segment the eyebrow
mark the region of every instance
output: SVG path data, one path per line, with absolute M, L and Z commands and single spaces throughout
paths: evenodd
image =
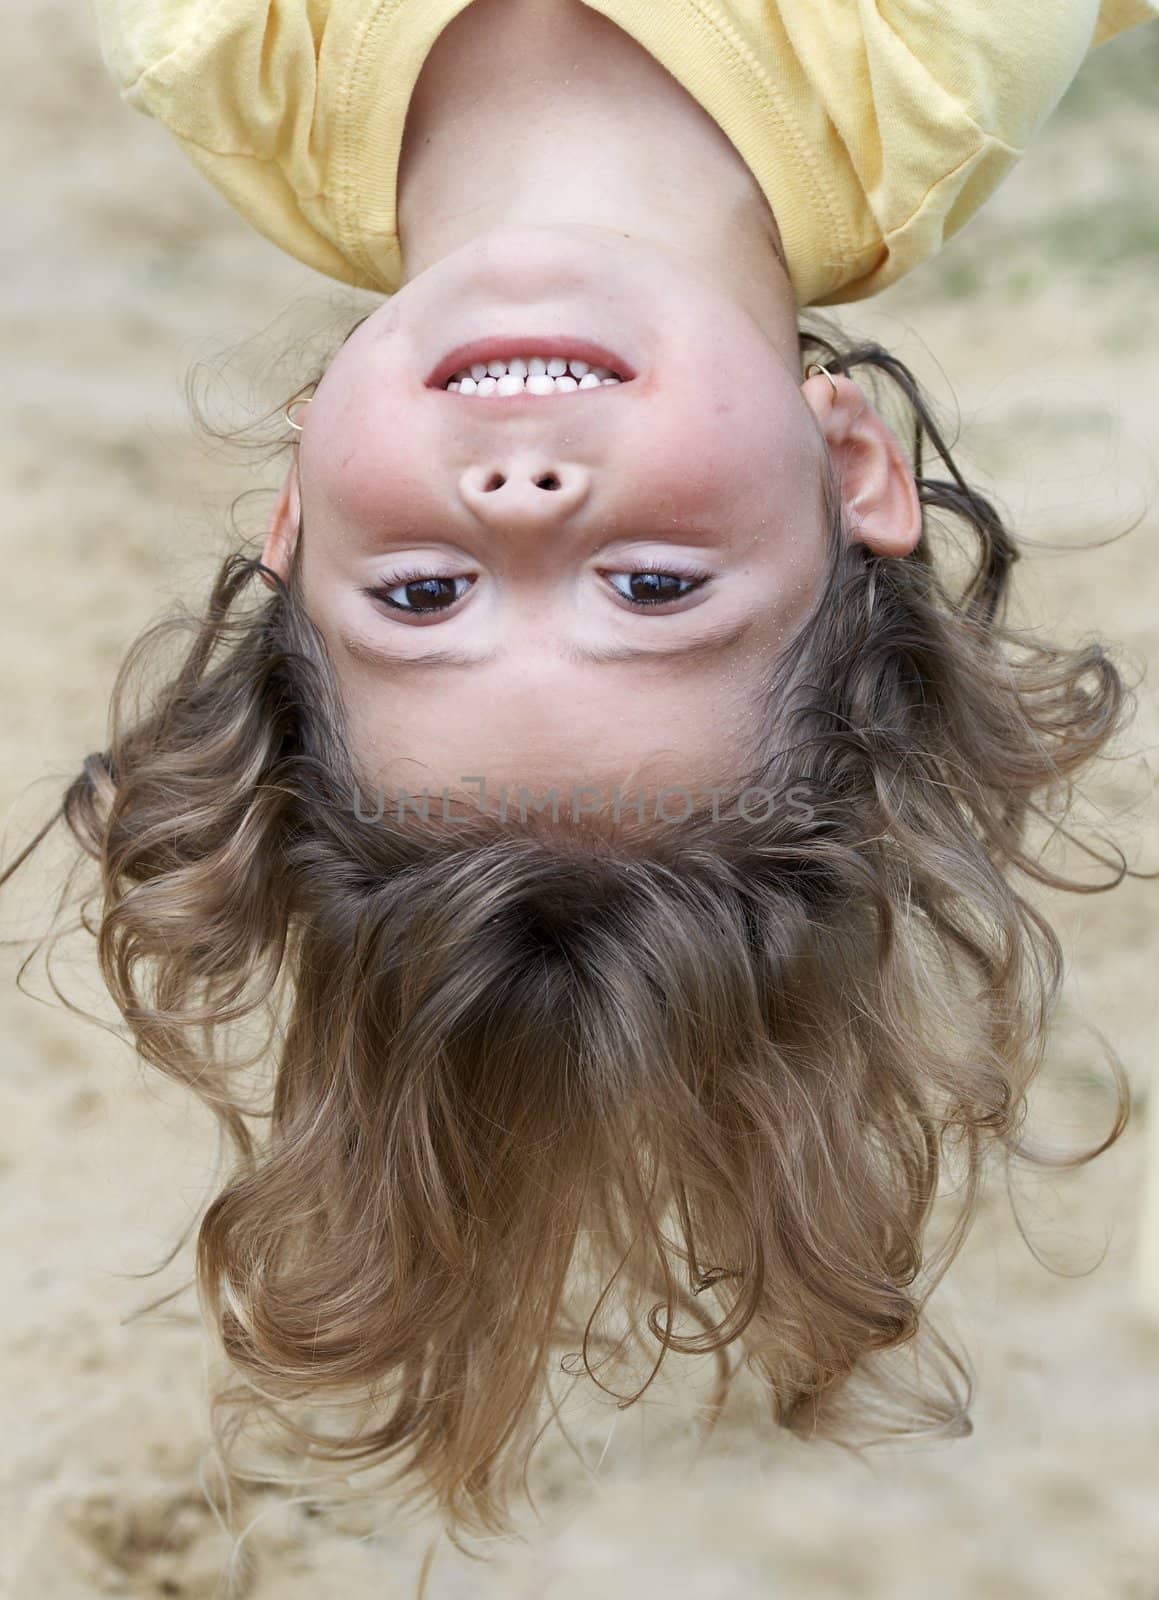
M 674 658 L 697 659 L 720 653 L 741 641 L 759 621 L 758 616 L 747 616 L 736 623 L 709 630 L 690 640 L 677 641 L 657 647 L 621 645 L 592 649 L 570 649 L 567 657 L 574 661 L 594 662 L 601 665 L 627 661 L 670 660 Z M 377 667 L 412 669 L 443 666 L 478 666 L 496 659 L 496 651 L 473 652 L 449 648 L 440 648 L 415 656 L 397 653 L 353 634 L 342 634 L 340 642 L 352 657 Z

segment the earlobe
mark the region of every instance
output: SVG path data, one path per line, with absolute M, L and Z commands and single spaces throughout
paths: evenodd
M 852 538 L 881 556 L 904 556 L 913 552 L 922 534 L 922 513 L 913 471 L 896 436 L 855 383 L 846 377 L 821 374 L 808 379 L 801 390 L 816 418 L 830 454 Z
M 300 495 L 296 461 L 286 475 L 271 513 L 261 559 L 263 564 L 285 583 L 288 578 L 300 524 Z M 272 580 L 265 577 L 267 585 L 274 588 Z

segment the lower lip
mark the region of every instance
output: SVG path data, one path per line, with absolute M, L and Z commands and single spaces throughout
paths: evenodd
M 555 337 L 545 338 L 527 337 L 483 340 L 459 347 L 444 357 L 425 383 L 428 388 L 442 389 L 458 373 L 480 363 L 538 356 L 548 360 L 555 358 L 574 359 L 586 362 L 592 367 L 599 366 L 609 368 L 627 382 L 636 376 L 634 369 L 617 354 L 588 341 Z

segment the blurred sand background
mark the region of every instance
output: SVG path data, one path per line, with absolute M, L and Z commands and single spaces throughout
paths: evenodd
M 1148 1139 L 1148 1084 L 1155 1066 L 1159 886 L 1134 882 L 1113 893 L 1056 903 L 1071 969 L 1036 1125 L 1041 1136 L 1079 1144 L 1105 1125 L 1109 1102 L 1096 1028 L 1121 1058 L 1139 1096 L 1134 1124 L 1113 1152 L 1073 1178 L 1019 1177 L 1020 1211 L 1049 1272 L 1021 1240 L 1000 1183 L 937 1304 L 977 1367 L 976 1434 L 966 1442 L 856 1462 L 833 1450 L 772 1437 L 751 1400 L 734 1405 L 704 1460 L 688 1471 L 662 1438 L 687 1436 L 689 1401 L 674 1357 L 654 1401 L 619 1414 L 607 1399 L 580 1412 L 574 1454 L 557 1438 L 545 1443 L 532 1476 L 544 1524 L 483 1569 L 444 1546 L 430 1577 L 431 1597 L 581 1597 L 1023 1597 L 1159 1598 L 1159 1317 L 1137 1299 L 1140 1191 Z M 266 342 L 248 346 L 226 382 L 234 420 L 287 397 L 311 369 L 309 339 L 345 330 L 357 301 L 250 236 L 154 125 L 122 108 L 101 67 L 84 5 L 38 0 L 6 16 L 0 109 L 3 385 L 0 389 L 3 860 L 9 859 L 86 752 L 99 747 L 112 675 L 128 642 L 173 597 L 194 594 L 231 539 L 228 510 L 239 492 L 275 483 L 279 466 L 240 461 L 195 438 L 182 393 L 188 368 L 281 318 Z M 155 1279 L 133 1278 L 160 1260 L 203 1198 L 216 1154 L 209 1120 L 143 1071 L 119 1040 L 14 988 L 17 953 L 5 949 L 0 997 L 0 1192 L 3 1198 L 0 1587 L 15 1600 L 213 1596 L 228 1545 L 198 1486 L 206 1434 L 204 1344 L 190 1293 L 149 1317 L 133 1313 L 187 1276 L 189 1249 Z M 1018 173 L 935 265 L 874 303 L 846 308 L 843 320 L 889 344 L 929 382 L 967 461 L 1028 535 L 1075 545 L 1136 531 L 1103 549 L 1033 555 L 1021 570 L 1027 612 L 1070 640 L 1092 632 L 1117 640 L 1136 669 L 1159 657 L 1159 118 L 1159 27 L 1098 52 Z M 263 1490 L 237 1508 L 251 1561 L 238 1590 L 255 1600 L 392 1600 L 412 1594 L 428 1530 L 403 1526 L 387 1500 L 339 1515 Z M 1145 681 L 1132 746 L 1145 755 L 1105 768 L 1091 785 L 1092 810 L 1135 807 L 1114 829 L 1140 864 L 1155 865 L 1156 690 Z M 47 859 L 1 907 L 6 937 L 44 925 L 55 880 Z M 101 1005 L 84 945 L 66 964 L 70 994 Z M 254 531 L 269 500 L 255 495 L 237 514 Z M 289 342 L 289 365 L 266 361 Z

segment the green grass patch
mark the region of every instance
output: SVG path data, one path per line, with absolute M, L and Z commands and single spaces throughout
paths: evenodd
M 1090 54 L 1061 102 L 1055 115 L 1067 122 L 1082 123 L 1101 118 L 1109 111 L 1129 103 L 1154 109 L 1159 94 L 1159 25 L 1158 21 L 1141 25 L 1099 47 Z

